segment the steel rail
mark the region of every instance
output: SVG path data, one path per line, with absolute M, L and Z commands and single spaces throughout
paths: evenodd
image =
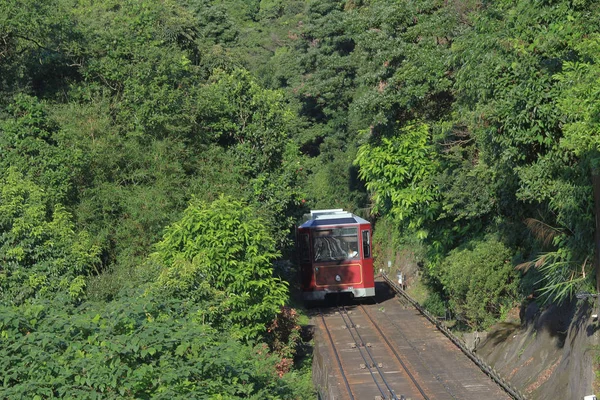
M 349 382 L 344 372 L 343 366 L 331 334 L 328 328 L 323 314 L 320 308 L 318 311 L 321 317 L 325 330 L 327 334 L 337 362 L 342 377 L 351 400 L 354 400 L 354 397 L 350 387 Z
M 452 390 L 444 380 L 436 373 L 431 369 L 428 363 L 424 361 L 419 351 L 409 339 L 401 332 L 400 328 L 396 322 L 386 314 L 383 314 L 392 325 L 397 328 L 396 333 L 399 334 L 415 353 L 421 362 L 438 382 L 442 385 L 448 394 L 454 399 L 458 399 L 458 397 L 454 394 Z M 400 303 L 404 303 L 399 299 L 398 299 Z M 373 301 L 373 305 L 377 304 Z M 404 300 L 409 304 L 408 301 Z
M 421 356 L 420 352 L 400 330 L 397 330 L 396 333 L 398 333 L 410 347 L 410 348 L 414 350 L 421 363 L 433 376 L 435 380 L 439 382 L 453 399 L 458 399 L 454 393 L 452 393 L 452 389 L 448 385 L 440 376 L 440 375 L 433 372 L 428 363 L 426 363 Z M 386 314 L 384 314 L 390 323 L 397 328 L 399 328 L 398 324 L 391 318 Z
M 353 322 L 346 309 L 338 306 L 338 311 L 358 349 L 361 356 L 371 376 L 382 396 L 383 400 L 387 399 L 386 392 L 381 386 L 378 381 L 369 362 L 361 349 L 365 349 L 371 359 L 372 363 L 384 384 L 392 396 L 392 400 L 399 400 L 385 378 L 382 372 L 377 365 L 377 363 L 372 354 L 366 346 L 360 335 L 356 326 Z M 360 341 L 357 340 L 351 329 L 354 329 Z M 345 315 L 348 319 L 347 321 L 344 315 Z
M 375 328 L 379 333 L 385 342 L 405 371 L 417 389 L 421 394 L 425 400 L 429 400 L 429 398 L 423 389 L 399 355 L 392 344 L 389 342 L 386 336 L 375 321 L 373 319 L 366 310 L 362 304 L 358 306 L 361 307 L 360 308 L 371 322 Z
M 443 324 L 426 310 L 417 302 L 409 296 L 409 295 L 384 273 L 380 274 L 388 284 L 395 292 L 403 297 L 407 300 L 426 318 L 432 323 L 468 357 L 486 374 L 508 394 L 516 400 L 526 400 L 525 396 L 501 377 L 496 370 L 492 368 L 471 351 Z

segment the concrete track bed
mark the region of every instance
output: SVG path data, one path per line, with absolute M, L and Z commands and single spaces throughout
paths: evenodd
M 433 399 L 491 400 L 511 398 L 442 333 L 413 307 L 399 301 L 384 282 L 377 282 L 377 298 L 373 301 L 353 302 L 343 302 L 342 306 L 348 311 L 364 343 L 377 361 L 365 362 L 361 353 L 361 343 L 356 344 L 335 305 L 322 308 L 323 318 L 314 310 L 313 323 L 315 327 L 315 337 L 313 371 L 314 381 L 321 399 L 384 399 L 388 398 Z M 369 366 L 382 371 L 393 391 L 384 393 L 379 387 L 384 385 L 374 382 Z M 338 362 L 339 357 L 347 382 L 345 384 Z

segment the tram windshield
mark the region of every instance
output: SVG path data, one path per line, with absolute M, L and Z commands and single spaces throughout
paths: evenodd
M 335 228 L 323 229 L 314 231 L 314 261 L 326 261 L 352 259 L 359 258 L 358 235 L 358 230 L 355 226 L 351 228 Z

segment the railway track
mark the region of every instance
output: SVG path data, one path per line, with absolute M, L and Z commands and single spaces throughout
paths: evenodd
M 374 345 L 370 342 L 366 342 L 361 334 L 361 330 L 370 328 L 377 331 L 381 340 L 378 344 L 388 349 L 393 354 L 399 368 L 397 372 L 404 375 L 409 379 L 413 387 L 421 394 L 423 399 L 428 400 L 428 398 L 424 391 L 394 348 L 387 339 L 377 324 L 369 315 L 366 309 L 360 305 L 358 308 L 370 323 L 368 328 L 357 324 L 345 306 L 338 306 L 335 314 L 340 316 L 345 328 L 352 340 L 349 347 L 357 349 L 363 361 L 358 367 L 367 370 L 380 396 L 375 396 L 376 399 L 404 400 L 408 398 L 403 394 L 397 394 L 408 391 L 408 388 L 404 388 L 397 386 L 397 382 L 392 382 L 386 375 L 383 370 L 384 366 L 383 360 L 386 360 L 386 369 L 388 366 L 389 357 L 377 357 L 371 349 Z M 344 365 L 335 346 L 335 343 L 327 324 L 325 317 L 322 312 L 319 312 L 330 342 L 335 353 L 336 360 L 340 369 L 343 381 L 350 398 L 355 399 L 352 386 L 348 378 L 344 372 Z
M 520 397 L 510 395 L 479 368 L 447 337 L 404 298 L 395 297 L 385 283 L 378 282 L 376 301 L 371 304 L 349 303 L 318 310 L 318 327 L 327 346 L 327 356 L 323 357 L 330 367 L 325 369 L 337 380 L 339 393 L 322 395 L 321 398 L 373 399 L 378 400 L 388 399 L 413 400 L 445 399 L 452 400 L 507 399 Z
M 400 302 L 410 304 L 416 309 L 453 343 L 477 366 L 515 400 L 526 400 L 526 397 L 509 383 L 502 378 L 497 372 L 483 361 L 473 352 L 465 347 L 465 345 L 441 322 L 422 307 L 401 288 L 386 275 L 382 275 L 385 281 L 396 294 Z

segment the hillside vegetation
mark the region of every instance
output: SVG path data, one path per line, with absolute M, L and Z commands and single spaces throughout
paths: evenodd
M 496 1 L 280 0 L 9 0 L 0 4 L 0 356 L 5 370 L 0 397 L 139 398 L 313 398 L 309 373 L 296 353 L 300 336 L 296 312 L 289 307 L 294 275 L 282 260 L 292 258 L 293 226 L 309 208 L 346 208 L 376 221 L 377 248 L 411 249 L 419 260 L 429 293 L 428 308 L 450 313 L 468 328 L 487 327 L 528 294 L 541 302 L 569 299 L 577 291 L 594 291 L 593 252 L 594 223 L 592 177 L 599 167 L 600 123 L 600 3 L 589 0 Z

